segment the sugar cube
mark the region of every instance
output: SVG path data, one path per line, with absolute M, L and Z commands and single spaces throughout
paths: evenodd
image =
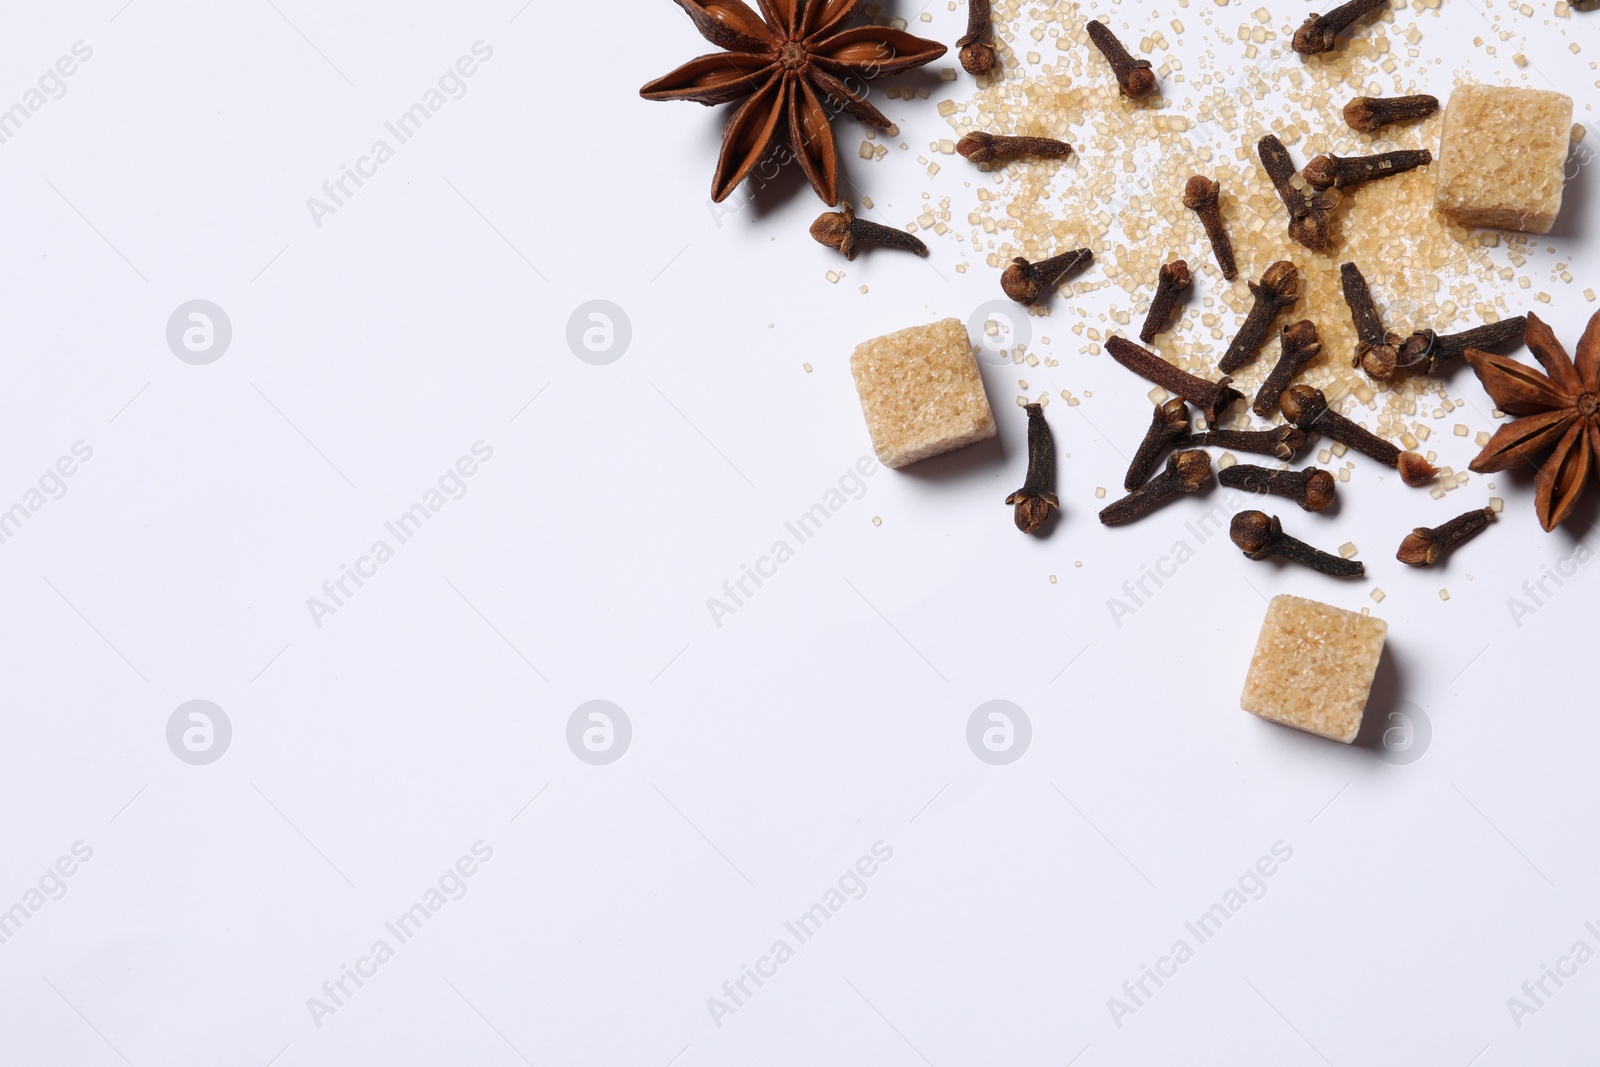
M 852 357 L 851 368 L 876 454 L 885 466 L 896 468 L 995 436 L 996 427 L 967 330 L 959 319 L 949 318 L 929 325 L 902 330 L 858 345 Z
M 1570 97 L 1553 91 L 1481 85 L 1462 85 L 1452 92 L 1445 111 L 1440 156 L 1436 169 L 1436 205 L 1441 212 L 1460 225 L 1506 229 L 1542 234 L 1550 231 L 1560 209 L 1572 124 L 1573 102 Z
M 1386 637 L 1387 624 L 1381 620 L 1300 597 L 1282 594 L 1271 599 L 1241 697 L 1242 709 L 1269 720 L 1348 744 L 1356 738 Z

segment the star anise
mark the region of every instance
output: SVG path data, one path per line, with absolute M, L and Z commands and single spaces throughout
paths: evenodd
M 1536 510 L 1542 526 L 1549 532 L 1571 513 L 1591 476 L 1600 477 L 1600 316 L 1598 312 L 1590 321 L 1578 345 L 1576 365 L 1548 327 L 1534 314 L 1527 315 L 1526 343 L 1545 370 L 1545 374 L 1509 358 L 1469 348 L 1464 356 L 1499 409 L 1518 418 L 1500 429 L 1469 467 L 1480 474 L 1503 470 L 1523 462 L 1536 463 Z
M 845 29 L 863 0 L 759 0 L 761 18 L 742 0 L 677 0 L 706 39 L 725 51 L 701 56 L 641 88 L 641 97 L 652 100 L 690 100 L 709 106 L 747 98 L 728 123 L 712 186 L 712 198 L 720 203 L 770 151 L 783 133 L 817 194 L 830 206 L 838 204 L 838 155 L 829 119 L 839 109 L 874 127 L 889 128 L 891 122 L 865 99 L 868 80 L 923 66 L 945 54 L 946 46 L 894 29 L 872 25 Z

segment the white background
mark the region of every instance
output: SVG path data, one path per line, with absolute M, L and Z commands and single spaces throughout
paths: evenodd
M 976 308 L 999 294 L 994 271 L 937 241 L 930 261 L 876 254 L 847 265 L 806 236 L 818 202 L 792 179 L 712 211 L 707 199 L 721 116 L 638 100 L 638 86 L 707 48 L 669 0 L 601 4 L 114 1 L 14 9 L 0 45 L 0 106 L 9 106 L 79 40 L 94 56 L 0 150 L 4 329 L 0 381 L 0 506 L 15 504 L 79 440 L 94 454 L 1 548 L 0 909 L 18 902 L 80 840 L 94 855 L 0 949 L 0 1063 L 9 1064 L 796 1064 L 1578 1064 L 1596 1045 L 1600 965 L 1587 965 L 1519 1028 L 1505 1003 L 1599 921 L 1591 567 L 1518 621 L 1507 604 L 1593 533 L 1594 497 L 1555 535 L 1537 529 L 1528 478 L 1501 476 L 1505 520 L 1437 572 L 1409 573 L 1391 558 L 1402 534 L 1486 501 L 1484 478 L 1438 502 L 1362 467 L 1337 516 L 1285 519 L 1325 547 L 1356 541 L 1373 579 L 1352 585 L 1244 559 L 1222 536 L 1201 545 L 1182 529 L 1221 495 L 1112 532 L 1093 517 L 1149 417 L 1144 383 L 1057 340 L 1060 366 L 1022 376 L 1094 400 L 1049 408 L 1060 451 L 1061 520 L 1044 540 L 1017 534 L 1002 499 L 1022 482 L 1024 429 L 1011 368 L 984 367 L 1001 439 L 903 472 L 883 470 L 720 628 L 705 606 L 870 450 L 847 365 L 858 340 Z M 1368 722 L 1427 722 L 1423 758 L 1401 765 L 1373 734 L 1350 748 L 1260 722 L 1237 705 L 1266 597 L 1281 591 L 1374 610 L 1392 629 Z M 1467 0 L 1425 19 L 1426 86 L 1445 94 L 1456 72 L 1571 92 L 1584 122 L 1594 75 L 1551 26 L 1546 2 L 1489 63 L 1469 42 L 1489 25 Z M 913 150 L 867 166 L 854 158 L 860 128 L 839 123 L 847 179 L 899 226 L 929 187 L 972 206 L 959 158 L 931 183 L 913 156 L 949 131 L 933 102 L 974 91 L 966 75 L 923 101 L 884 100 Z M 480 39 L 494 54 L 415 138 L 319 227 L 306 205 Z M 320 628 L 306 605 L 481 440 L 494 458 Z M 1253 900 L 1120 1027 L 1106 1006 L 1279 841 L 1294 851 Z M 307 1005 L 480 840 L 494 851 L 466 887 L 319 1027 Z M 706 1006 L 880 840 L 894 857 L 720 1027 Z M 1538 312 L 1574 342 L 1596 277 L 1591 171 L 1579 171 L 1555 244 L 1578 278 Z M 232 346 L 210 366 L 182 363 L 165 341 L 168 316 L 191 299 L 214 300 L 232 321 Z M 224 708 L 234 735 L 222 760 L 191 767 L 166 744 L 173 709 L 199 698 Z M 592 767 L 567 746 L 568 716 L 594 698 L 624 708 L 634 734 L 620 761 Z M 986 765 L 966 744 L 968 716 L 995 698 L 1025 709 L 1033 741 L 1017 763 Z M 596 367 L 568 348 L 568 316 L 596 298 L 623 308 L 633 336 L 620 360 Z M 1183 538 L 1196 556 L 1119 627 L 1106 603 Z M 965 19 L 939 2 L 914 31 L 953 43 Z M 1432 443 L 1460 470 L 1477 449 L 1446 434 Z M 1475 380 L 1453 386 L 1487 410 Z

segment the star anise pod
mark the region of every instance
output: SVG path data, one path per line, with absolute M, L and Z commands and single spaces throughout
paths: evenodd
M 725 51 L 701 56 L 641 88 L 641 97 L 652 100 L 690 100 L 709 106 L 747 98 L 728 123 L 712 186 L 713 200 L 722 202 L 784 135 L 818 195 L 830 206 L 838 204 L 838 155 L 829 119 L 840 109 L 873 127 L 888 128 L 892 123 L 865 99 L 868 80 L 923 66 L 945 54 L 946 46 L 898 30 L 874 25 L 845 29 L 863 0 L 759 0 L 761 18 L 742 0 L 677 0 L 706 39 Z
M 1600 316 L 1598 312 L 1590 321 L 1578 345 L 1576 364 L 1547 326 L 1532 313 L 1527 316 L 1526 343 L 1545 370 L 1544 374 L 1512 359 L 1469 348 L 1464 356 L 1499 409 L 1518 418 L 1500 429 L 1469 467 L 1479 473 L 1500 471 L 1524 462 L 1537 464 L 1536 507 L 1541 525 L 1549 532 L 1571 513 L 1591 476 L 1600 476 Z

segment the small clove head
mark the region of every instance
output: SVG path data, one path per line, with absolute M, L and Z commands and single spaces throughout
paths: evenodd
M 1256 510 L 1249 510 L 1235 514 L 1230 524 L 1230 538 L 1248 558 L 1257 561 L 1268 559 L 1274 554 L 1276 543 L 1283 535 L 1281 524 L 1278 518 Z
M 1424 457 L 1418 453 L 1408 451 L 1400 454 L 1398 461 L 1398 470 L 1404 484 L 1413 487 L 1420 487 L 1427 484 L 1438 474 L 1438 470 Z

